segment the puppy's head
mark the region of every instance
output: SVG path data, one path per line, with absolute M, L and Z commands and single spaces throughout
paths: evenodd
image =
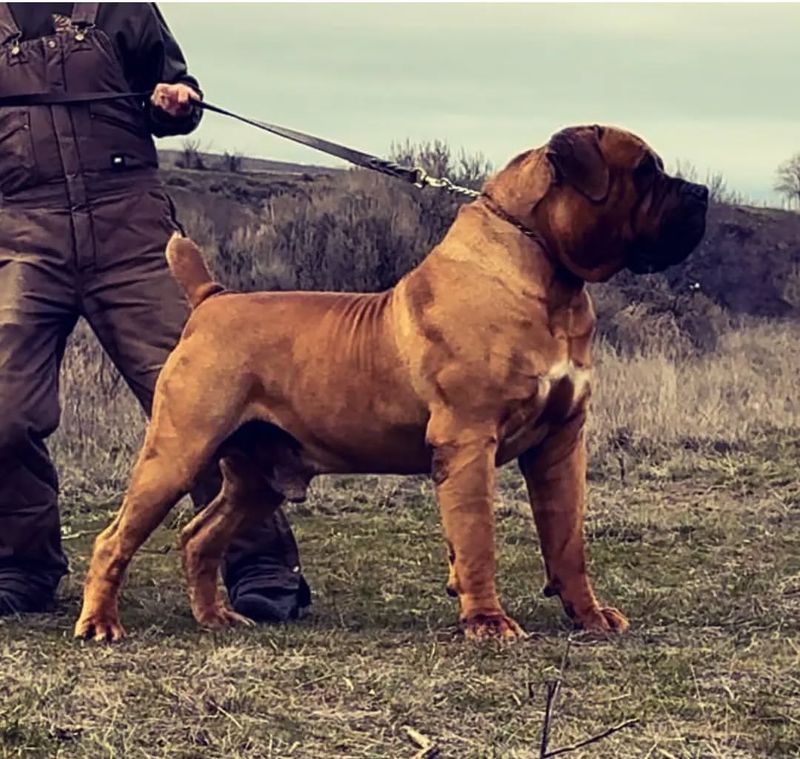
M 551 250 L 568 271 L 586 281 L 603 281 L 625 267 L 637 273 L 660 271 L 685 259 L 699 243 L 704 233 L 708 199 L 708 188 L 667 174 L 659 157 L 640 137 L 621 129 L 594 125 L 567 128 L 555 134 L 545 146 L 519 155 L 485 185 L 484 189 L 504 210 L 526 226 L 540 233 Z

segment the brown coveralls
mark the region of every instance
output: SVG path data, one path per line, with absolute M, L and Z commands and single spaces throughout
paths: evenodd
M 149 412 L 158 371 L 178 339 L 188 312 L 186 302 L 165 266 L 164 245 L 177 226 L 172 205 L 157 175 L 157 156 L 145 113 L 147 105 L 133 99 L 87 104 L 0 109 L 0 455 L 0 582 L 35 584 L 48 595 L 68 568 L 61 546 L 57 498 L 58 480 L 44 441 L 59 425 L 58 376 L 66 341 L 79 316 L 84 316 L 145 410 Z M 132 89 L 112 39 L 96 23 L 98 3 L 81 3 L 46 36 L 23 41 L 8 5 L 0 2 L 0 95 L 38 93 L 124 92 Z M 297 549 L 286 518 L 281 513 L 231 546 L 226 564 L 227 585 L 275 586 L 295 591 L 301 582 Z M 205 483 L 205 498 L 215 495 L 216 474 Z M 143 4 L 130 4 L 130 13 L 142 12 Z

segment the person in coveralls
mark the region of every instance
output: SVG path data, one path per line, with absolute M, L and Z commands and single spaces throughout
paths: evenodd
M 150 410 L 156 378 L 169 352 L 176 344 L 190 309 L 169 272 L 163 255 L 167 241 L 180 226 L 160 180 L 153 137 L 188 134 L 198 126 L 202 111 L 191 103 L 202 95 L 156 4 L 147 3 L 0 3 L 0 615 L 49 610 L 67 562 L 61 546 L 57 475 L 44 443 L 59 423 L 58 375 L 66 340 L 82 315 L 146 412 Z M 279 511 L 230 545 L 222 573 L 234 610 L 259 621 L 286 621 L 310 604 L 310 592 L 300 570 L 298 549 L 285 515 Z M 3 108 L 2 97 L 35 93 L 78 94 L 153 91 L 150 100 L 133 99 Z M 214 471 L 205 476 L 193 496 L 199 510 L 219 491 L 220 474 Z

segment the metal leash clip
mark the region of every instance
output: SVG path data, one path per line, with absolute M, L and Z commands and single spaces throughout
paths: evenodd
M 413 183 L 413 186 L 419 189 L 423 189 L 429 185 L 431 178 L 425 170 L 421 167 L 414 167 L 414 171 L 416 175 L 416 179 Z
M 452 194 L 461 194 L 469 197 L 476 198 L 480 196 L 480 192 L 454 184 L 452 181 L 445 177 L 439 178 L 430 176 L 422 167 L 414 167 L 417 177 L 413 185 L 421 190 L 428 186 L 444 190 Z

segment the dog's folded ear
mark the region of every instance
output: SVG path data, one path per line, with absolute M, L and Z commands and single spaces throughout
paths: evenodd
M 502 170 L 487 180 L 482 190 L 509 213 L 521 219 L 527 218 L 547 193 L 553 180 L 554 169 L 540 148 L 523 152 L 514 157 Z
M 546 153 L 547 157 L 554 169 L 556 181 L 564 182 L 569 184 L 593 202 L 601 202 L 606 199 L 609 189 L 610 177 L 608 168 L 600 146 L 602 131 L 601 127 L 571 127 L 556 133 L 549 141 Z

